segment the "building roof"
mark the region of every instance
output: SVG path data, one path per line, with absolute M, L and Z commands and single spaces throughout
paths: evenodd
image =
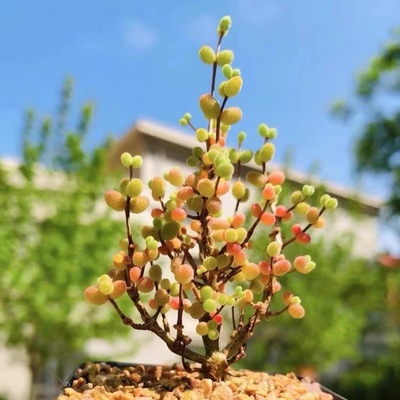
M 145 137 L 155 139 L 160 142 L 190 151 L 194 147 L 200 145 L 195 137 L 184 133 L 181 130 L 147 120 L 143 119 L 137 121 L 127 132 L 123 137 L 116 142 L 110 156 L 110 163 L 112 168 L 117 168 L 120 164 L 120 156 L 123 152 L 127 151 L 133 154 L 142 154 Z M 356 191 L 331 182 L 319 181 L 308 175 L 292 169 L 286 169 L 287 179 L 302 185 L 311 183 L 316 186 L 323 186 L 328 193 L 338 198 L 338 200 L 354 201 L 361 205 L 364 211 L 372 215 L 377 215 L 383 204 L 382 200 L 356 192 Z M 252 161 L 248 166 L 256 170 L 260 168 Z M 272 164 L 273 169 L 279 169 L 279 164 Z
M 390 269 L 400 269 L 400 257 L 386 253 L 387 254 L 382 254 L 378 256 L 378 261 L 382 266 L 387 268 Z

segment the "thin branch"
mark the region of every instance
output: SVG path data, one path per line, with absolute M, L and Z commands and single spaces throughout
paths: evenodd
M 216 134 L 215 142 L 218 143 L 220 135 L 220 134 L 221 116 L 225 106 L 228 99 L 228 96 L 225 96 L 221 105 L 220 109 L 220 113 L 216 121 L 216 130 L 215 134 Z
M 291 238 L 286 241 L 282 243 L 282 245 L 281 249 L 282 249 L 288 245 L 296 240 L 296 235 L 293 235 Z M 309 224 L 304 227 L 301 232 L 305 233 L 306 232 L 314 225 L 311 224 Z M 320 211 L 319 214 L 320 217 L 326 209 L 325 206 L 323 206 Z
M 139 330 L 147 330 L 148 328 L 147 324 L 144 323 L 142 324 L 135 323 L 132 319 L 126 316 L 119 307 L 115 300 L 109 297 L 109 302 L 111 303 L 124 324 L 130 326 L 134 329 Z
M 188 126 L 190 126 L 193 131 L 196 132 L 196 128 L 194 126 L 191 122 L 192 121 L 188 121 Z
M 217 67 L 218 65 L 216 60 L 213 64 L 212 74 L 211 85 L 210 93 L 213 97 L 213 94 L 215 89 L 216 75 Z M 218 55 L 223 36 L 225 35 L 221 34 L 220 34 L 218 38 L 218 40 L 215 52 L 216 56 Z
M 177 322 L 175 326 L 174 324 L 174 327 L 177 331 L 177 340 L 181 341 L 183 338 L 183 327 L 184 329 L 183 322 L 183 317 L 182 319 L 183 313 L 183 307 L 184 309 L 183 302 L 183 293 L 182 284 L 179 284 L 179 304 L 177 318 Z
M 277 316 L 285 312 L 286 312 L 286 310 L 290 307 L 288 306 L 285 307 L 279 311 L 274 311 L 276 312 L 271 311 L 267 311 L 266 316 L 266 317 L 273 316 Z

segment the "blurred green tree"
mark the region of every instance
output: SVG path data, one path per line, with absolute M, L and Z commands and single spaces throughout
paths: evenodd
M 385 309 L 385 290 L 381 280 L 381 269 L 364 259 L 352 255 L 352 234 L 343 234 L 326 242 L 321 238 L 314 241 L 305 249 L 294 243 L 286 249 L 286 258 L 293 259 L 294 255 L 306 251 L 317 264 L 317 268 L 311 272 L 309 277 L 296 272 L 281 278 L 283 290 L 289 290 L 301 298 L 306 309 L 306 316 L 300 320 L 295 320 L 285 313 L 267 322 L 265 328 L 256 332 L 255 345 L 249 347 L 248 356 L 245 360 L 252 368 L 301 373 L 304 368 L 316 371 L 319 375 L 328 372 L 343 360 L 358 360 L 360 353 L 360 345 L 363 334 L 368 327 L 370 318 L 373 313 L 382 313 Z M 279 295 L 274 298 L 274 305 L 277 310 L 285 307 Z M 263 253 L 262 240 L 257 240 L 255 247 L 255 252 Z M 263 347 L 268 351 L 260 351 Z M 368 296 L 368 303 L 364 300 Z
M 355 115 L 361 116 L 361 131 L 356 139 L 355 146 L 355 159 L 357 171 L 361 174 L 374 174 L 389 178 L 389 194 L 384 212 L 386 218 L 384 223 L 400 236 L 400 106 L 399 102 L 400 94 L 400 28 L 395 28 L 392 32 L 392 38 L 357 76 L 355 90 L 356 98 L 350 101 L 338 100 L 332 106 L 332 113 L 346 122 Z M 339 383 L 348 389 L 349 396 L 357 398 L 373 399 L 378 398 L 396 399 L 400 397 L 400 370 L 398 359 L 400 352 L 400 321 L 398 317 L 398 312 L 400 305 L 400 268 L 386 269 L 385 277 L 379 283 L 386 283 L 386 295 L 392 305 L 386 310 L 385 319 L 381 321 L 380 328 L 376 327 L 375 331 L 386 337 L 387 346 L 380 353 L 364 354 L 365 357 L 354 363 L 351 371 L 341 378 Z M 370 342 L 364 346 L 371 346 Z M 396 314 L 397 318 L 392 317 Z
M 127 331 L 117 327 L 113 310 L 100 310 L 86 305 L 83 299 L 83 289 L 98 276 L 99 265 L 111 260 L 112 247 L 123 234 L 123 224 L 105 216 L 108 212 L 102 206 L 102 194 L 106 185 L 106 176 L 111 177 L 106 168 L 108 144 L 89 150 L 84 149 L 84 140 L 88 132 L 93 112 L 93 105 L 88 103 L 82 107 L 76 129 L 69 129 L 68 121 L 73 83 L 69 78 L 62 89 L 60 104 L 55 116 L 43 118 L 37 131 L 34 111 L 27 111 L 23 133 L 22 160 L 17 168 L 0 164 L 0 288 L 0 339 L 6 346 L 26 350 L 32 378 L 31 400 L 35 398 L 35 387 L 46 363 L 50 361 L 57 366 L 54 376 L 64 377 L 63 369 L 76 355 L 83 357 L 82 350 L 87 339 L 95 337 L 110 337 Z
M 306 310 L 306 316 L 300 320 L 295 320 L 285 313 L 266 322 L 263 329 L 256 331 L 251 345 L 247 351 L 247 357 L 241 362 L 241 366 L 257 370 L 288 372 L 294 371 L 300 375 L 308 374 L 344 396 L 350 398 L 377 399 L 385 392 L 385 399 L 396 400 L 400 394 L 398 385 L 389 385 L 388 382 L 399 382 L 398 354 L 399 348 L 398 332 L 399 322 L 398 314 L 388 302 L 388 290 L 392 289 L 398 300 L 400 296 L 400 276 L 395 272 L 382 267 L 377 262 L 352 255 L 352 241 L 357 239 L 350 233 L 342 233 L 325 241 L 321 238 L 314 241 L 305 250 L 318 265 L 307 277 L 295 272 L 281 279 L 282 286 L 301 298 Z M 297 244 L 287 247 L 286 257 L 291 260 L 301 249 L 296 250 Z M 254 251 L 262 256 L 264 247 L 262 237 L 255 242 Z M 282 309 L 284 305 L 279 295 L 274 298 L 276 311 Z
M 308 276 L 294 272 L 280 278 L 283 291 L 288 290 L 301 298 L 306 311 L 305 317 L 296 321 L 286 313 L 272 318 L 264 324 L 264 328 L 255 332 L 254 340 L 248 348 L 246 357 L 241 362 L 241 366 L 257 370 L 287 372 L 295 371 L 299 375 L 308 375 L 348 398 L 380 398 L 376 394 L 386 386 L 388 377 L 398 373 L 394 368 L 398 346 L 397 333 L 399 319 L 394 312 L 393 295 L 400 299 L 400 276 L 396 272 L 381 266 L 375 257 L 366 257 L 353 251 L 357 238 L 357 231 L 340 231 L 340 226 L 336 226 L 331 232 L 320 235 L 315 230 L 311 243 L 306 247 L 295 242 L 285 249 L 286 258 L 293 260 L 297 254 L 309 254 L 317 266 Z M 364 218 L 362 207 L 351 201 L 346 204 L 341 204 L 355 224 Z M 261 231 L 255 239 L 253 248 L 255 260 L 263 256 L 265 249 L 265 236 Z M 278 311 L 285 306 L 279 293 L 273 298 L 273 307 Z M 386 389 L 388 399 L 397 399 L 399 394 L 396 385 Z M 282 237 L 290 236 L 290 224 L 283 226 Z M 317 187 L 315 199 L 319 199 L 318 192 L 322 194 L 326 192 L 322 187 Z M 281 194 L 284 198 L 290 195 L 290 188 L 286 187 Z M 392 299 L 388 303 L 388 294 L 391 290 L 393 294 Z M 383 371 L 383 364 L 387 370 Z
M 379 52 L 357 76 L 355 89 L 357 102 L 338 100 L 332 105 L 332 113 L 346 121 L 357 112 L 361 113 L 365 119 L 355 144 L 355 158 L 357 171 L 361 173 L 373 173 L 390 177 L 391 183 L 391 190 L 387 204 L 390 216 L 400 215 L 400 109 L 398 101 L 400 94 L 400 29 L 394 29 L 392 40 Z

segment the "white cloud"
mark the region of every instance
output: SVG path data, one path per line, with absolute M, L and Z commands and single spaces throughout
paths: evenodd
M 282 4 L 275 0 L 237 0 L 237 5 L 238 17 L 244 22 L 254 24 L 267 24 L 274 21 L 281 15 L 282 11 Z
M 155 46 L 158 40 L 158 35 L 156 31 L 141 21 L 137 20 L 129 20 L 125 25 L 124 34 L 124 38 L 127 45 L 132 47 L 137 50 L 147 50 Z

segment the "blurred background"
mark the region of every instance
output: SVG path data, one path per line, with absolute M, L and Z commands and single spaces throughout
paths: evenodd
M 192 132 L 177 125 L 184 112 L 190 112 L 198 125 L 202 123 L 197 97 L 209 90 L 210 68 L 198 59 L 198 50 L 203 44 L 215 47 L 217 24 L 223 15 L 231 15 L 234 24 L 221 47 L 235 50 L 234 67 L 240 68 L 245 84 L 236 100 L 245 115 L 233 132 L 247 131 L 247 147 L 257 149 L 257 127 L 261 121 L 278 128 L 276 161 L 290 169 L 294 186 L 306 179 L 325 187 L 341 199 L 340 216 L 333 231 L 310 246 L 310 254 L 320 265 L 307 280 L 294 280 L 293 287 L 304 299 L 308 316 L 299 322 L 283 316 L 260 328 L 241 366 L 271 371 L 294 371 L 318 380 L 349 399 L 399 399 L 400 391 L 400 143 L 400 4 L 397 0 L 299 1 L 278 0 L 184 1 L 76 1 L 63 2 L 19 0 L 0 4 L 0 400 L 53 399 L 67 374 L 86 357 L 135 360 L 138 352 L 144 354 L 141 337 L 122 328 L 112 313 L 84 305 L 81 292 L 103 269 L 124 229 L 121 222 L 110 217 L 100 201 L 105 188 L 116 186 L 111 155 L 126 142 L 144 152 L 147 138 L 164 139 L 179 146 Z M 153 159 L 168 165 L 177 160 L 173 150 Z

